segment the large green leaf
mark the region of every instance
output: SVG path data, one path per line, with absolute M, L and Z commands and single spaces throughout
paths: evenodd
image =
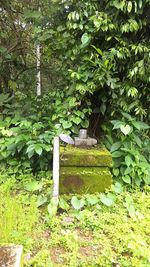
M 141 149 L 142 146 L 142 141 L 138 136 L 134 134 L 133 136 L 136 143 Z
M 131 165 L 132 165 L 133 161 L 130 155 L 127 155 L 125 158 L 125 162 L 128 167 Z
M 41 182 L 37 181 L 32 181 L 30 182 L 24 186 L 25 190 L 32 192 L 37 191 L 42 189 L 43 185 Z
M 37 201 L 37 207 L 40 207 L 45 204 L 48 200 L 48 198 L 44 195 L 39 195 Z
M 57 205 L 55 197 L 54 199 L 53 197 L 47 207 L 48 214 L 50 219 L 54 216 L 56 215 L 57 209 Z
M 111 147 L 111 152 L 113 152 L 119 149 L 120 148 L 122 143 L 121 142 L 118 142 L 114 143 Z
M 121 125 L 120 128 L 121 132 L 125 135 L 128 135 L 130 133 L 131 129 L 130 125 L 125 125 L 127 126 Z
M 114 125 L 113 129 L 120 129 L 121 126 L 125 124 L 121 121 L 117 120 L 113 120 L 110 122 Z
M 41 155 L 43 150 L 41 146 L 37 144 L 34 146 L 34 148 L 36 153 L 40 156 Z
M 87 33 L 84 33 L 81 38 L 81 41 L 83 46 L 87 45 L 90 41 L 91 40 L 91 36 Z
M 139 130 L 149 129 L 150 127 L 149 125 L 141 121 L 132 121 L 133 126 Z
M 120 151 L 116 151 L 112 153 L 112 157 L 114 158 L 118 158 L 124 155 L 124 153 Z
M 86 197 L 86 199 L 88 203 L 88 204 L 93 205 L 97 204 L 99 202 L 99 198 L 95 195 L 90 195 Z
M 68 210 L 69 209 L 69 205 L 64 197 L 59 197 L 59 207 L 64 210 Z
M 79 199 L 75 196 L 73 196 L 71 200 L 71 203 L 74 208 L 74 209 L 79 210 L 85 205 L 85 200 L 81 199 Z
M 116 182 L 114 186 L 113 187 L 113 188 L 115 192 L 115 193 L 119 194 L 123 192 L 123 188 L 122 184 L 121 184 L 118 182 Z
M 100 193 L 100 199 L 103 204 L 107 206 L 112 206 L 114 204 L 115 198 L 113 194 L 109 193 L 107 195 L 102 193 L 101 195 Z
M 73 117 L 71 120 L 77 125 L 79 125 L 81 122 L 82 121 L 80 117 Z
M 68 129 L 72 127 L 72 122 L 68 121 L 64 121 L 62 124 L 64 129 Z
M 122 179 L 125 183 L 130 184 L 131 183 L 131 179 L 129 175 L 126 175 L 122 177 Z

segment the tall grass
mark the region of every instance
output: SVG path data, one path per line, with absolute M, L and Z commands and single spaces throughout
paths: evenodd
M 25 246 L 26 247 L 32 247 L 32 238 L 31 233 L 32 233 L 37 221 L 38 221 L 39 215 L 38 210 L 36 206 L 36 202 L 35 197 L 29 197 L 28 195 L 20 194 L 15 194 L 9 190 L 9 186 L 4 188 L 3 186 L 0 186 L 0 244 L 6 244 L 10 243 L 17 244 L 21 244 Z

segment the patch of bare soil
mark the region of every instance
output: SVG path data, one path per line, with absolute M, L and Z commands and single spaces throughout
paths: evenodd
M 90 246 L 85 246 L 87 247 L 80 247 L 79 249 L 79 253 L 81 257 L 89 257 L 93 256 L 93 251 L 92 251 Z
M 43 233 L 43 237 L 47 240 L 49 240 L 51 237 L 51 232 L 47 230 L 46 229 Z
M 82 257 L 93 257 L 97 255 L 98 255 L 99 247 L 97 246 L 81 246 L 79 249 L 79 255 Z
M 66 253 L 65 249 L 61 247 L 54 247 L 50 249 L 50 254 L 52 262 L 56 264 L 63 264 L 65 261 L 65 257 L 64 257 Z
M 62 223 L 64 225 L 69 225 L 73 224 L 74 220 L 74 218 L 67 216 L 63 218 Z
M 75 228 L 77 229 L 75 230 L 78 237 L 81 242 L 91 242 L 93 239 L 93 235 L 91 231 L 85 231 L 79 228 Z

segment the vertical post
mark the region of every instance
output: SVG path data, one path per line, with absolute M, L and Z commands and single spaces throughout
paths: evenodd
M 41 73 L 40 69 L 41 59 L 41 55 L 40 44 L 37 44 L 36 49 L 37 64 L 37 96 L 41 96 Z
M 60 161 L 59 156 L 59 137 L 57 136 L 58 137 L 54 137 L 53 152 L 53 199 L 55 199 L 55 204 L 58 204 L 59 190 L 59 172 L 60 164 L 59 159 Z
M 37 41 L 36 50 L 36 56 L 37 62 L 36 61 L 37 72 L 37 96 L 41 96 L 41 69 L 40 71 L 41 65 L 41 49 L 39 41 Z M 41 9 L 40 6 L 39 6 L 38 10 L 40 13 Z

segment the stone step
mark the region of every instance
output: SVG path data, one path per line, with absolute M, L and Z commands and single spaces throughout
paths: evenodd
M 20 245 L 11 245 L 7 246 L 4 246 L 0 247 L 0 267 L 22 267 L 23 265 L 22 257 L 23 251 L 23 247 Z
M 110 152 L 103 146 L 98 145 L 98 146 L 90 148 L 83 148 L 75 147 L 68 145 L 65 147 L 61 146 L 60 149 L 60 165 L 63 166 L 81 166 L 85 167 L 88 166 L 101 167 L 99 166 L 106 167 L 111 167 L 112 165 L 112 158 Z
M 71 167 L 61 167 L 60 172 L 60 194 L 78 193 L 79 194 L 87 193 L 104 192 L 106 188 L 110 188 L 112 181 L 112 177 L 108 167 L 73 167 L 69 166 Z

